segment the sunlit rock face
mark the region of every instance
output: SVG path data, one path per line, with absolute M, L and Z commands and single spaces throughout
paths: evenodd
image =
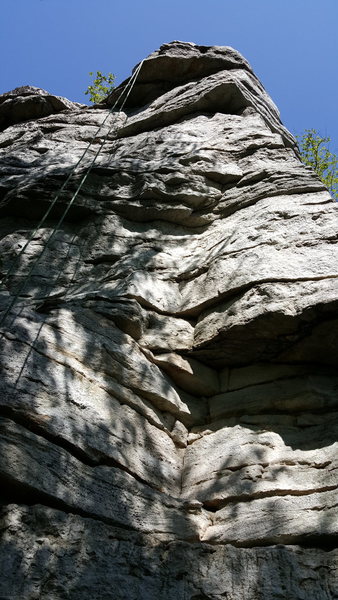
M 0 97 L 1 246 L 2 372 L 0 404 L 1 573 L 0 596 L 7 599 L 90 600 L 162 599 L 167 600 L 267 600 L 276 599 L 332 600 L 338 596 L 337 553 L 338 526 L 337 313 L 338 292 L 337 207 L 315 174 L 300 163 L 293 136 L 282 126 L 277 109 L 243 57 L 229 47 L 204 47 L 173 41 L 146 58 L 122 109 L 124 82 L 101 106 L 85 107 L 27 86 Z M 45 223 L 38 223 L 58 195 Z M 34 236 L 24 252 L 20 253 L 33 230 Z M 74 199 L 74 192 L 86 174 L 82 187 Z

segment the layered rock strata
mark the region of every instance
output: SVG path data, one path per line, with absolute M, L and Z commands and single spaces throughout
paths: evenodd
M 279 113 L 243 57 L 233 49 L 174 42 L 163 46 L 145 60 L 122 111 L 115 104 L 128 79 L 102 104 L 91 108 L 53 97 L 33 87 L 21 88 L 0 97 L 0 154 L 2 310 L 0 419 L 2 532 L 0 597 L 8 599 L 76 599 L 251 600 L 291 599 L 332 600 L 338 597 L 337 357 L 338 258 L 336 205 L 316 175 L 300 162 L 295 141 L 279 120 Z M 45 223 L 37 224 L 58 193 L 58 197 Z M 88 174 L 75 198 L 78 184 Z M 71 173 L 67 187 L 58 192 Z

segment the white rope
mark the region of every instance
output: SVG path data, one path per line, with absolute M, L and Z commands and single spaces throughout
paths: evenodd
M 31 234 L 14 262 L 14 265 L 16 265 L 29 244 L 48 217 L 52 209 L 55 205 L 58 199 L 64 190 L 74 172 L 87 153 L 90 147 L 107 120 L 114 110 L 125 92 L 129 90 L 121 106 L 118 111 L 119 114 L 125 105 L 135 83 L 144 61 L 142 61 L 137 68 L 120 95 L 114 104 L 111 108 L 92 139 L 76 164 L 72 169 L 66 180 L 56 195 L 52 203 L 45 214 Z M 44 254 L 49 244 L 54 237 L 76 199 L 104 145 L 112 129 L 112 124 L 103 139 L 88 168 L 78 185 L 76 190 L 65 209 L 57 224 L 50 235 L 41 253 L 33 263 L 30 268 L 21 285 L 7 308 L 2 315 L 0 321 L 0 327 L 15 304 L 17 300 L 26 288 L 29 278 L 37 264 Z M 1 283 L 6 282 L 11 273 L 14 269 L 13 264 Z M 11 323 L 12 324 L 17 315 L 15 315 Z

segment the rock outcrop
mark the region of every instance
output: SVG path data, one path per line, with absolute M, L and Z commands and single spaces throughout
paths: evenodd
M 0 596 L 9 600 L 62 599 L 260 600 L 332 600 L 338 597 L 338 473 L 337 364 L 338 298 L 337 213 L 335 204 L 317 176 L 300 162 L 295 141 L 280 121 L 278 111 L 243 57 L 228 47 L 203 47 L 175 41 L 165 45 L 144 61 L 132 89 L 126 81 L 101 104 L 88 108 L 33 88 L 20 88 L 0 97 L 1 249 L 1 348 L 2 370 L 0 405 L 1 569 Z M 130 89 L 122 110 L 115 104 L 124 89 Z M 40 219 L 49 208 L 48 218 L 41 224 Z

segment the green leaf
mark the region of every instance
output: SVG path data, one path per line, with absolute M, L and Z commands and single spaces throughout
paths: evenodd
M 307 129 L 301 136 L 297 136 L 300 152 L 302 162 L 313 169 L 330 192 L 333 198 L 338 199 L 338 156 L 332 153 L 326 145 L 332 140 L 328 137 L 321 137 L 315 129 Z
M 85 94 L 90 96 L 90 102 L 94 103 L 98 103 L 103 101 L 111 92 L 114 88 L 115 75 L 108 73 L 107 75 L 103 75 L 101 71 L 97 71 L 92 85 L 89 85 L 85 93 Z M 93 78 L 93 71 L 88 74 Z

